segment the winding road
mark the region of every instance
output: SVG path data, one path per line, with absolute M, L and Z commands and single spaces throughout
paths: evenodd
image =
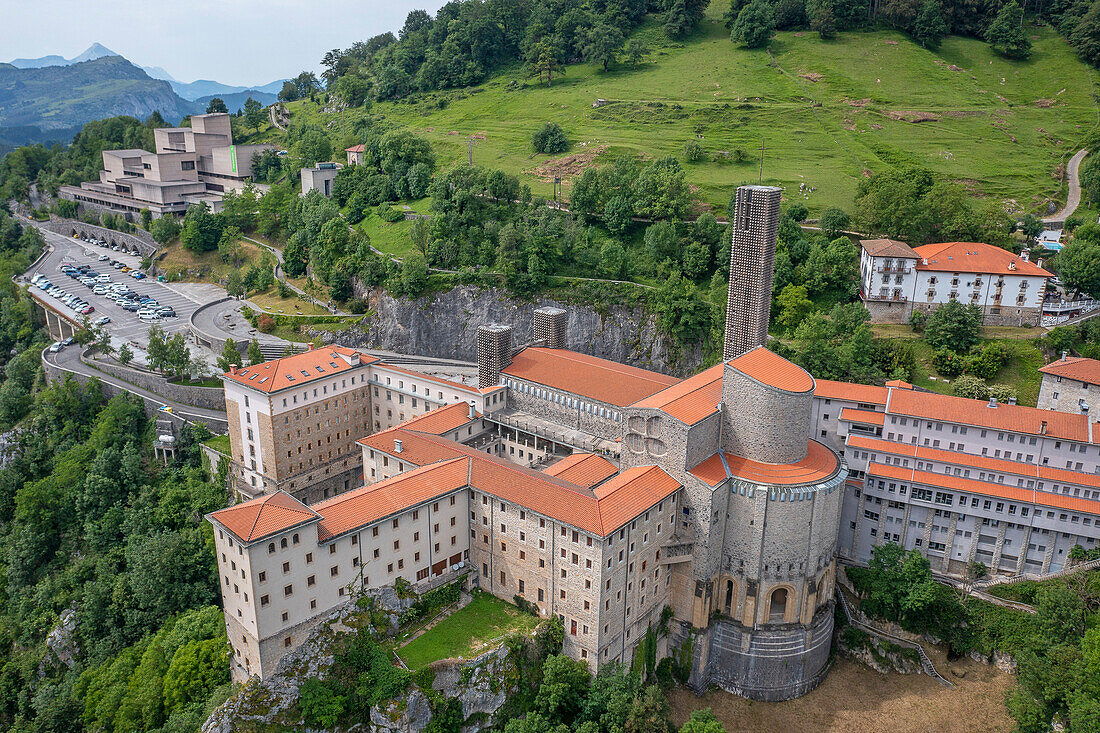
M 1079 177 L 1079 169 L 1081 162 L 1089 152 L 1083 148 L 1073 155 L 1067 165 L 1068 192 L 1066 204 L 1063 208 L 1051 216 L 1043 219 L 1044 224 L 1051 224 L 1062 225 L 1068 217 L 1072 215 L 1080 204 L 1081 196 L 1081 191 Z

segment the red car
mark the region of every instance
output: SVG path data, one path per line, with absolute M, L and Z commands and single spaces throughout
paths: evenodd
M 89 305 L 88 305 L 80 311 L 82 315 L 87 315 L 91 313 L 95 310 L 93 306 Z

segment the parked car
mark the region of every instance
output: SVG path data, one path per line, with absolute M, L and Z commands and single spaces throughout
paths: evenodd
M 143 309 L 137 312 L 138 318 L 144 321 L 154 321 L 159 319 L 158 315 L 154 311 L 147 309 Z
M 162 306 L 164 307 L 157 308 L 156 311 L 159 316 L 163 318 L 170 317 L 176 317 L 176 314 L 173 308 L 169 306 Z
M 102 316 L 94 322 L 94 325 L 98 326 L 102 326 L 112 321 L 109 316 Z
M 147 276 L 143 273 L 135 270 L 131 274 L 132 277 L 139 280 L 143 279 Z
M 107 261 L 110 259 L 109 255 L 105 254 L 103 254 L 98 257 L 98 261 L 102 262 Z
M 96 278 L 97 282 L 103 283 L 107 283 L 111 282 L 111 277 L 107 274 L 103 274 Z
M 49 348 L 50 353 L 57 353 L 61 351 L 65 346 L 60 342 L 54 342 Z
M 95 310 L 94 306 L 88 305 L 78 311 L 83 315 L 87 315 L 91 313 Z

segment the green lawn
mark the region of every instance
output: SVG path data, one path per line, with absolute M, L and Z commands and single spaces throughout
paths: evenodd
M 549 159 L 530 151 L 531 132 L 543 121 L 559 122 L 574 143 L 568 154 L 597 154 L 597 164 L 621 154 L 678 156 L 687 140 L 698 139 L 714 161 L 687 165 L 688 177 L 705 201 L 723 210 L 731 192 L 739 184 L 756 181 L 761 137 L 766 147 L 764 179 L 785 186 L 789 198 L 802 200 L 813 212 L 831 205 L 850 207 L 857 183 L 868 172 L 906 161 L 924 165 L 962 182 L 977 196 L 1016 201 L 1022 209 L 1035 210 L 1047 199 L 1064 197 L 1064 188 L 1051 174 L 1097 127 L 1097 102 L 1092 98 L 1094 73 L 1051 28 L 1029 28 L 1035 49 L 1031 60 L 1016 63 L 995 55 L 983 41 L 951 37 L 935 53 L 921 48 L 902 34 L 888 31 L 843 33 L 831 42 L 810 33 L 778 32 L 767 51 L 737 49 L 718 19 L 725 6 L 712 2 L 700 33 L 683 44 L 667 42 L 652 18 L 637 32 L 652 48 L 648 60 L 635 71 L 622 63 L 606 73 L 589 64 L 574 64 L 548 89 L 517 68 L 500 73 L 478 87 L 427 94 L 407 101 L 376 103 L 369 115 L 409 128 L 431 141 L 443 166 L 466 160 L 468 137 L 474 136 L 474 162 L 518 174 L 540 195 L 549 195 L 553 184 L 533 171 Z M 366 113 L 360 110 L 325 116 L 309 101 L 290 104 L 295 120 L 327 124 L 339 143 Z M 931 113 L 937 120 L 915 123 L 895 118 L 910 112 Z M 717 152 L 746 150 L 748 160 L 734 164 Z M 598 109 L 591 106 L 598 97 L 612 102 Z M 815 190 L 800 195 L 799 183 Z
M 231 454 L 231 447 L 229 435 L 215 435 L 202 442 L 203 444 L 227 456 Z
M 372 245 L 381 251 L 403 258 L 413 253 L 415 249 L 409 238 L 409 232 L 413 225 L 413 221 L 405 220 L 391 223 L 383 221 L 373 210 L 355 227 L 369 237 Z M 400 202 L 393 204 L 394 208 L 401 210 L 410 209 L 419 213 L 430 213 L 430 200 L 426 198 L 420 200 Z
M 1043 354 L 1033 341 L 1016 338 L 997 338 L 993 339 L 983 339 L 982 344 L 994 339 L 1006 347 L 1009 354 L 1009 360 L 993 379 L 986 380 L 988 384 L 1004 384 L 1016 388 L 1018 404 L 1035 407 L 1037 402 L 1041 378 L 1038 368 L 1044 364 Z M 916 358 L 916 373 L 912 375 L 912 382 L 917 386 L 944 394 L 952 394 L 954 380 L 946 382 L 936 373 L 931 364 L 933 349 L 925 340 L 913 337 L 909 342 Z M 875 326 L 876 335 L 887 336 L 882 326 Z M 907 326 L 892 326 L 891 328 L 910 330 Z M 899 333 L 889 335 L 896 338 L 907 337 Z M 1038 337 L 1037 329 L 1032 329 L 1033 336 Z
M 418 669 L 438 660 L 452 658 L 468 658 L 484 652 L 496 644 L 500 637 L 516 632 L 530 632 L 538 624 L 538 619 L 487 593 L 477 593 L 466 607 L 456 612 L 419 637 L 397 650 L 399 655 L 410 669 Z

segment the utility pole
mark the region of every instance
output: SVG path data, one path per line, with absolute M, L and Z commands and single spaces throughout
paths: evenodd
M 763 168 L 764 160 L 764 153 L 766 149 L 764 142 L 764 138 L 762 137 L 761 145 L 759 149 L 761 154 L 760 159 L 759 176 L 758 183 L 762 185 Z
M 473 145 L 474 141 L 472 137 L 469 137 L 465 140 L 467 141 L 468 155 L 468 163 L 471 167 L 474 165 L 473 160 Z

